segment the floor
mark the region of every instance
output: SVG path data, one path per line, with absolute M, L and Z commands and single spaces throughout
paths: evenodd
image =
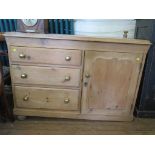
M 23 121 L 19 121 L 17 120 L 13 123 L 0 123 L 0 134 L 3 135 L 55 135 L 105 135 L 105 134 L 109 135 L 113 135 L 117 134 L 118 135 L 131 134 L 138 135 L 136 134 L 150 135 L 155 134 L 155 119 L 145 119 L 135 118 L 134 121 L 130 122 L 112 122 L 98 121 L 78 120 L 65 119 L 47 118 L 42 118 L 30 117 Z

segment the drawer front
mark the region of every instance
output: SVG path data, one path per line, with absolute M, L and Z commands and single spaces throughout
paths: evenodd
M 79 110 L 80 103 L 79 105 L 80 98 L 80 95 L 79 90 L 75 90 L 59 89 L 44 88 L 30 87 L 25 87 L 17 86 L 14 88 L 16 108 L 17 107 L 22 108 L 29 108 L 44 109 L 63 110 Z
M 20 47 L 15 47 L 11 46 L 11 49 L 9 54 L 10 58 L 10 60 L 14 62 L 31 63 L 51 64 L 62 65 L 81 65 L 81 54 L 82 54 L 80 50 L 72 50 L 58 49 L 54 49 L 38 48 Z
M 65 68 L 51 67 L 44 67 L 28 66 L 12 65 L 11 67 L 12 81 L 13 83 L 30 84 L 48 85 L 61 86 L 70 86 L 79 87 L 81 79 L 80 70 L 80 69 Z

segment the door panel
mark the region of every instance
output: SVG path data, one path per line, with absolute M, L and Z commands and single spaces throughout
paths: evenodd
M 129 113 L 131 108 L 131 104 L 132 104 L 136 88 L 136 85 L 138 78 L 140 66 L 142 59 L 142 55 L 136 54 L 123 53 L 105 52 L 86 51 L 85 60 L 84 74 L 83 101 L 82 112 L 85 113 L 103 114 L 110 115 L 116 114 L 116 115 Z

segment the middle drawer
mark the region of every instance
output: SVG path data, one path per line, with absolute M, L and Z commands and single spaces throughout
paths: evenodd
M 76 68 L 68 68 L 50 67 L 45 67 L 29 66 L 13 65 L 9 68 L 11 68 L 12 80 L 13 83 L 26 84 L 33 84 L 37 85 L 37 84 L 42 85 L 46 85 L 63 86 L 68 86 L 79 87 L 80 85 L 81 78 L 80 69 Z

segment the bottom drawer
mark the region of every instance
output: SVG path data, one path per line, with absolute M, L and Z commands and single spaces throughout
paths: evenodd
M 16 86 L 14 87 L 15 97 L 15 106 L 21 108 L 29 108 L 44 109 L 63 110 L 79 110 L 80 106 L 79 101 L 80 103 L 80 91 L 78 90 L 60 89 L 43 88 L 31 87 L 26 87 Z

